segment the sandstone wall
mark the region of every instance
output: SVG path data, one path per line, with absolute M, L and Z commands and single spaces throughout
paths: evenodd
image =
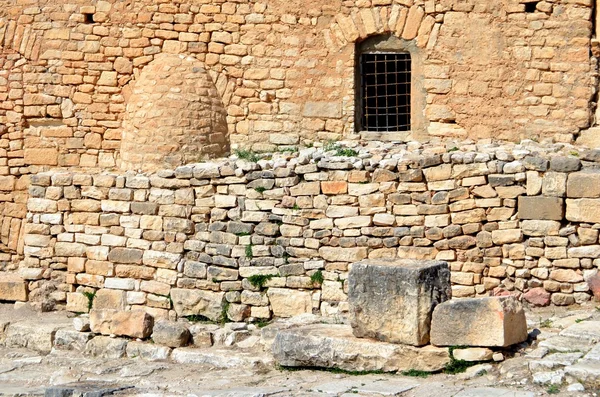
M 565 305 L 589 300 L 591 295 L 587 280 L 596 276 L 600 253 L 600 165 L 599 151 L 579 151 L 559 145 L 544 147 L 531 143 L 509 147 L 487 144 L 453 146 L 387 145 L 382 148 L 362 148 L 355 153 L 338 147 L 327 153 L 315 148 L 303 149 L 299 154 L 277 153 L 256 163 L 234 159 L 213 163 L 194 164 L 150 175 L 53 171 L 32 176 L 24 241 L 25 258 L 19 272 L 29 283 L 31 301 L 65 304 L 71 311 L 87 311 L 89 301 L 82 293 L 98 291 L 93 304 L 103 307 L 142 308 L 159 317 L 200 314 L 217 319 L 221 303 L 228 302 L 230 319 L 282 317 L 317 310 L 329 315 L 347 311 L 346 296 L 348 264 L 366 258 L 440 259 L 450 262 L 454 297 L 511 293 L 537 304 Z M 261 288 L 248 281 L 253 275 L 273 276 Z
M 592 7 L 591 1 L 541 1 L 531 9 L 515 0 L 495 1 L 421 0 L 325 1 L 188 1 L 168 2 L 156 0 L 123 1 L 7 0 L 0 2 L 0 119 L 2 138 L 2 173 L 16 175 L 36 171 L 36 165 L 109 168 L 118 165 L 123 126 L 129 95 L 142 71 L 159 53 L 184 54 L 196 57 L 210 73 L 226 111 L 229 130 L 233 144 L 251 145 L 257 150 L 298 143 L 299 139 L 326 139 L 355 136 L 355 43 L 374 35 L 391 34 L 416 43 L 423 53 L 422 64 L 415 73 L 426 96 L 426 108 L 415 110 L 414 118 L 422 118 L 423 131 L 413 131 L 412 137 L 443 136 L 497 137 L 510 140 L 538 136 L 569 140 L 589 123 L 595 83 L 595 59 L 590 54 Z

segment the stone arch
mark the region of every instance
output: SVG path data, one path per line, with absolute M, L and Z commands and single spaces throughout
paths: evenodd
M 425 75 L 420 71 L 429 63 L 429 58 L 434 50 L 443 21 L 443 11 L 438 12 L 430 6 L 417 5 L 409 6 L 396 3 L 389 6 L 362 8 L 346 13 L 340 13 L 334 16 L 331 23 L 323 32 L 323 39 L 331 55 L 353 52 L 355 57 L 353 73 L 356 77 L 357 59 L 357 50 L 361 43 L 382 37 L 384 41 L 401 43 L 401 48 L 411 53 L 414 58 L 413 88 L 416 94 L 411 113 L 415 122 L 412 126 L 410 131 L 404 131 L 396 133 L 376 133 L 361 131 L 357 128 L 357 118 L 359 114 L 357 106 L 357 79 L 353 77 L 352 91 L 348 89 L 348 97 L 354 98 L 348 112 L 349 118 L 346 125 L 347 131 L 351 131 L 365 139 L 392 140 L 427 140 L 430 136 L 431 123 L 426 116 L 428 105 L 426 100 L 427 96 L 427 90 L 424 84 Z
M 435 43 L 441 24 L 436 22 L 435 18 L 427 13 L 422 6 L 416 5 L 409 7 L 399 4 L 395 4 L 390 7 L 379 7 L 363 8 L 348 15 L 341 13 L 335 16 L 334 21 L 329 28 L 324 30 L 325 42 L 330 50 L 337 51 L 348 45 L 365 39 L 370 36 L 382 34 L 390 34 L 405 40 L 414 40 L 419 48 L 432 47 Z
M 226 118 L 227 114 L 220 95 L 211 77 L 204 67 L 203 63 L 190 56 L 169 54 L 160 54 L 142 70 L 130 93 L 123 124 L 123 134 L 121 148 L 121 169 L 151 171 L 162 168 L 173 168 L 180 165 L 226 155 L 229 150 L 229 136 Z

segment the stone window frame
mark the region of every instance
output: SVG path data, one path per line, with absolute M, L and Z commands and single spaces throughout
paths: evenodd
M 417 46 L 416 40 L 404 40 L 392 34 L 383 34 L 369 37 L 355 44 L 355 61 L 354 65 L 355 79 L 355 88 L 354 92 L 355 104 L 355 118 L 354 122 L 355 130 L 360 135 L 361 139 L 370 140 L 395 141 L 408 141 L 425 137 L 428 123 L 425 117 L 426 99 L 426 92 L 423 82 L 424 78 L 422 72 L 425 55 L 424 50 Z M 400 52 L 409 53 L 411 58 L 411 128 L 407 131 L 387 131 L 383 132 L 365 131 L 361 129 L 362 107 L 360 56 L 365 53 L 389 53 L 391 52 Z

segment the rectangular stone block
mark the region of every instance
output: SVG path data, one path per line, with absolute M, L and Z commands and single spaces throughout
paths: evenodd
M 27 301 L 27 283 L 16 274 L 13 274 L 4 272 L 0 272 L 0 301 Z
M 92 332 L 107 335 L 127 336 L 135 338 L 146 338 L 150 336 L 152 332 L 154 321 L 153 317 L 144 311 L 129 311 L 121 310 L 104 309 L 100 310 L 90 310 L 90 325 Z
M 222 309 L 225 302 L 224 299 L 225 294 L 222 292 L 216 292 L 200 290 L 182 289 L 175 288 L 171 290 L 171 298 L 173 302 L 173 306 L 178 316 L 202 315 L 213 321 L 220 321 L 223 314 Z
M 563 219 L 564 209 L 563 199 L 559 197 L 539 197 L 519 196 L 518 201 L 518 215 L 519 219 L 544 220 L 554 220 L 559 221 Z
M 438 346 L 468 346 L 491 347 L 504 347 L 525 341 L 528 335 L 525 314 L 521 305 L 514 297 L 488 297 L 484 298 L 469 298 L 453 300 L 438 305 L 434 310 L 431 325 L 431 344 Z
M 360 338 L 374 338 L 385 342 L 398 343 L 420 346 L 428 343 L 431 318 L 433 307 L 451 297 L 450 274 L 447 262 L 423 260 L 423 261 L 406 259 L 397 261 L 367 260 L 352 264 L 348 281 L 348 297 L 351 321 L 354 335 Z
M 566 199 L 566 219 L 573 222 L 577 222 L 596 223 L 600 222 L 600 199 L 590 199 L 583 198 L 581 199 Z
M 600 197 L 600 172 L 595 170 L 593 171 L 588 171 L 572 173 L 568 176 L 567 185 L 567 197 L 572 198 L 596 198 Z

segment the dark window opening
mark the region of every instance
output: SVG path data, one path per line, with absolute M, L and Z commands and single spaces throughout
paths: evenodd
M 361 130 L 366 131 L 409 131 L 411 127 L 411 57 L 409 53 L 362 53 L 360 57 L 360 76 L 361 98 Z
M 84 18 L 84 23 L 89 24 L 94 23 L 94 14 L 92 13 L 85 13 L 83 14 Z
M 525 3 L 525 12 L 528 13 L 533 13 L 536 11 L 536 7 L 538 3 L 539 2 L 527 2 L 529 3 Z

